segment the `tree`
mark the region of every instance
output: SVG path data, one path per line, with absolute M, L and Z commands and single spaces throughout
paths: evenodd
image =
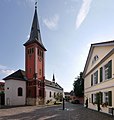
M 82 97 L 84 94 L 84 80 L 82 76 L 83 74 L 84 73 L 80 72 L 80 76 L 79 76 L 76 78 L 74 79 L 76 79 L 73 84 L 73 88 L 74 92 L 77 97 Z
M 58 101 L 62 101 L 63 97 L 63 94 L 61 93 L 57 93 L 54 98 Z

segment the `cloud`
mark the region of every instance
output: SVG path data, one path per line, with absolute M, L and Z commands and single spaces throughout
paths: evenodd
M 57 15 L 52 16 L 54 17 L 44 19 L 43 22 L 50 30 L 56 30 L 58 28 L 58 24 L 60 17 L 59 19 L 59 15 L 55 14 Z
M 4 75 L 8 75 L 14 72 L 16 71 L 6 68 L 8 67 L 0 64 L 0 74 Z
M 30 34 L 28 34 L 27 37 L 28 40 L 30 38 Z
M 92 0 L 83 0 L 82 6 L 81 7 L 77 16 L 76 23 L 76 28 L 78 29 L 86 17 L 89 11 Z
M 35 3 L 35 0 L 26 0 L 26 2 Z
M 74 2 L 78 2 L 80 0 L 70 0 Z
M 0 74 L 10 75 L 11 73 L 16 72 L 14 70 L 6 69 L 0 69 Z
M 6 69 L 7 67 L 3 65 L 0 64 L 0 69 Z

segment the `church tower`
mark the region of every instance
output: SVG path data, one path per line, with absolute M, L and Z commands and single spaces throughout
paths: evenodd
M 46 50 L 42 42 L 40 30 L 38 19 L 37 11 L 37 7 L 35 4 L 35 9 L 32 25 L 29 39 L 28 40 L 24 45 L 25 47 L 25 66 L 26 76 L 28 80 L 27 83 L 27 104 L 30 105 L 35 105 L 44 104 L 45 98 L 45 82 L 44 84 L 45 76 L 44 66 L 45 64 L 45 52 Z

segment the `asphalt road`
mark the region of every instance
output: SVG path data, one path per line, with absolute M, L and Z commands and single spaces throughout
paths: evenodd
M 18 107 L 10 108 L 0 109 L 0 120 L 114 120 L 114 117 L 111 116 L 103 113 L 98 113 L 100 112 L 95 111 L 85 108 L 81 105 L 78 105 L 69 103 L 65 103 L 65 110 L 62 110 L 62 105 L 49 107 L 48 105 L 48 107 L 44 107 L 30 106 Z

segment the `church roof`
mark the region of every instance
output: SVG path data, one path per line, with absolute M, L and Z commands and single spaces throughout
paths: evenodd
M 27 79 L 25 76 L 25 71 L 18 69 L 20 70 L 18 70 L 15 72 L 4 78 L 3 80 L 10 80 L 8 79 L 21 80 L 26 81 Z
M 86 75 L 87 68 L 89 64 L 90 58 L 91 58 L 94 47 L 106 46 L 110 46 L 114 45 L 114 40 L 109 41 L 102 42 L 91 44 L 91 45 L 88 55 L 85 65 L 83 73 L 83 77 L 85 77 L 85 73 Z M 109 53 L 108 55 L 107 53 L 107 57 L 110 53 L 111 55 L 114 51 L 114 47 Z
M 20 70 L 18 70 L 10 75 L 4 78 L 3 80 L 10 80 L 11 79 L 16 80 L 20 80 L 27 81 L 27 79 L 25 75 L 25 71 L 18 69 Z M 46 80 L 45 81 L 45 85 L 51 87 L 58 89 L 63 90 L 63 89 L 59 84 L 52 81 Z
M 38 18 L 37 13 L 37 8 L 35 5 L 35 11 L 33 20 L 30 34 L 29 40 L 24 44 L 25 46 L 32 43 L 36 43 L 39 44 L 46 52 L 46 50 L 42 42 L 40 30 Z
M 57 83 L 47 80 L 45 80 L 45 85 L 51 87 L 62 90 L 64 89 Z

